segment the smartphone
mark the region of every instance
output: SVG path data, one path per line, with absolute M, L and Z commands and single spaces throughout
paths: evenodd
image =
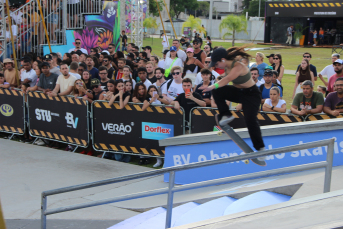
M 186 97 L 190 92 L 190 89 L 185 89 L 185 93 Z
M 153 96 L 154 98 L 157 93 L 158 95 L 157 91 L 153 91 Z

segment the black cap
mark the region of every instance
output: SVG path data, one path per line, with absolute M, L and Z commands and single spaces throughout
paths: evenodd
M 146 46 L 141 48 L 144 50 L 147 49 L 152 50 L 151 46 Z
M 221 61 L 221 59 L 226 57 L 227 55 L 227 51 L 223 48 L 216 48 L 218 49 L 214 50 L 211 56 L 211 62 L 209 66 L 210 67 L 215 67 L 216 63 L 220 61 Z
M 198 43 L 198 44 L 202 42 L 198 39 L 194 39 L 192 43 L 195 44 L 193 43 Z
M 166 49 L 167 50 L 165 50 L 161 53 L 166 54 L 170 51 Z
M 52 60 L 52 56 L 53 55 L 48 54 L 44 55 L 43 60 Z
M 269 56 L 265 56 L 268 58 L 276 56 L 274 55 L 276 54 L 270 54 Z
M 273 74 L 273 70 L 269 69 L 266 69 L 264 72 L 264 76 L 272 76 Z
M 186 39 L 182 38 L 181 37 L 180 42 L 185 42 L 185 40 Z
M 83 52 L 80 50 L 76 50 L 78 51 L 74 52 L 80 56 Z
M 45 66 L 48 66 L 50 69 L 50 64 L 47 62 L 42 62 L 40 65 L 41 68 Z
M 129 53 L 128 52 L 127 57 L 134 59 L 134 54 L 133 53 Z

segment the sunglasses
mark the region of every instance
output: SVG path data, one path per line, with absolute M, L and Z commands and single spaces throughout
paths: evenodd
M 97 86 L 91 86 L 91 89 L 98 88 L 99 85 L 95 85 Z
M 279 58 L 272 58 L 275 60 L 279 60 Z
M 80 42 L 76 42 L 75 44 L 82 44 Z
M 310 56 L 302 56 L 305 58 L 310 58 Z
M 178 75 L 182 72 L 173 72 L 172 75 Z
M 108 60 L 103 60 L 103 62 L 108 62 Z
M 83 83 L 79 82 L 80 83 L 76 83 L 76 85 L 83 86 Z
M 212 61 L 205 61 L 205 64 L 208 64 Z

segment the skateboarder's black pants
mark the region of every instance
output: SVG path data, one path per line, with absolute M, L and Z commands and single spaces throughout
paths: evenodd
M 242 104 L 242 108 L 244 112 L 244 117 L 248 130 L 251 140 L 255 149 L 258 150 L 265 146 L 263 141 L 259 124 L 257 117 L 258 112 L 260 108 L 261 100 L 261 93 L 257 86 L 255 85 L 249 88 L 241 89 L 235 87 L 231 85 L 227 85 L 219 88 L 212 91 L 213 97 L 218 108 L 220 115 L 226 115 L 230 116 L 232 115 L 225 101 L 226 100 L 233 102 Z

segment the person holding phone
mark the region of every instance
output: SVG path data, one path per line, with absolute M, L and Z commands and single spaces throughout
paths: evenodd
M 206 103 L 201 96 L 201 95 L 195 92 L 192 92 L 192 80 L 188 78 L 186 78 L 182 80 L 182 87 L 184 91 L 184 93 L 179 94 L 174 101 L 171 102 L 171 105 L 173 105 L 175 109 L 179 110 L 181 106 L 184 110 L 185 114 L 189 114 L 192 108 L 200 106 L 201 107 L 206 107 Z M 185 115 L 185 118 L 188 123 L 189 121 L 189 115 Z
M 169 101 L 164 98 L 164 97 L 159 95 L 158 92 L 157 87 L 154 85 L 150 85 L 147 92 L 147 96 L 145 100 L 144 101 L 142 109 L 143 111 L 147 109 L 151 104 L 158 105 L 166 104 L 169 105 Z

